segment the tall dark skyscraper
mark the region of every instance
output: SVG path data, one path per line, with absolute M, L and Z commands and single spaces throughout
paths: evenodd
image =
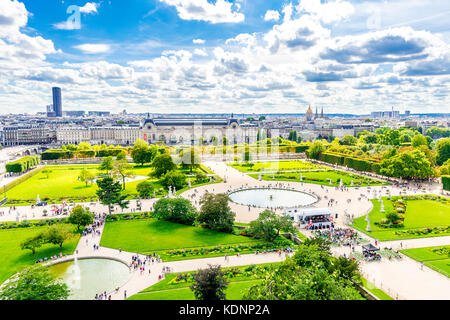
M 52 89 L 53 97 L 53 110 L 55 113 L 56 117 L 62 117 L 62 103 L 61 88 L 57 87 L 53 87 Z

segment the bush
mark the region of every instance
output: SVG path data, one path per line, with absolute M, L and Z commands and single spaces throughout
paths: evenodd
M 442 179 L 443 186 L 444 190 L 449 191 L 450 191 L 450 176 L 443 176 Z
M 179 172 L 173 171 L 169 171 L 161 177 L 160 182 L 164 187 L 169 188 L 169 186 L 174 187 L 178 190 L 184 189 L 183 188 L 187 185 L 186 181 L 187 177 L 185 174 Z

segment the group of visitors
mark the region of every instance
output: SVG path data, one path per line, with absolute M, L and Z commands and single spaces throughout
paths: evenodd
M 315 235 L 328 240 L 333 244 L 339 246 L 353 246 L 361 241 L 362 239 L 354 229 L 348 228 L 331 228 L 333 229 L 317 230 L 313 232 Z
M 97 300 L 111 300 L 111 295 L 107 295 L 106 290 L 104 293 L 96 294 L 94 299 Z
M 57 255 L 51 256 L 50 259 L 46 257 L 39 259 L 35 261 L 36 264 L 39 263 L 50 261 L 54 261 L 59 259 L 67 257 L 65 256 L 67 255 L 63 255 L 61 251 L 59 255 Z

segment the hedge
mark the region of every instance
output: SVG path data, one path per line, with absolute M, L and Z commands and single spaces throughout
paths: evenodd
M 125 148 L 112 148 L 108 149 L 102 149 L 97 152 L 97 157 L 101 157 L 116 156 L 123 151 L 126 153 L 127 152 Z
M 123 151 L 127 153 L 127 148 L 110 148 L 108 149 L 102 149 L 98 151 L 92 150 L 80 150 L 74 151 L 59 149 L 51 149 L 44 152 L 41 154 L 42 160 L 58 160 L 62 159 L 83 158 L 90 158 L 101 157 L 116 156 Z
M 74 157 L 74 151 L 56 149 L 52 149 L 44 152 L 43 152 L 41 156 L 42 160 L 53 160 L 66 159 L 70 159 Z
M 450 176 L 442 176 L 442 181 L 444 190 L 449 191 L 450 191 Z
M 325 162 L 342 166 L 346 166 L 355 170 L 360 171 L 378 173 L 380 169 L 381 165 L 379 163 L 372 161 L 360 158 L 356 158 L 344 155 L 337 154 L 324 152 L 320 155 L 319 160 Z
M 6 164 L 5 167 L 6 171 L 10 173 L 20 173 L 25 172 L 32 168 L 36 166 L 40 163 L 40 160 L 38 156 L 27 156 L 12 162 Z

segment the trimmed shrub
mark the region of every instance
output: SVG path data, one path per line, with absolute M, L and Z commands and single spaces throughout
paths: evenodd
M 40 163 L 40 160 L 38 156 L 27 156 L 12 162 L 5 164 L 5 168 L 8 173 L 20 173 L 25 172 L 32 168 L 36 166 Z
M 442 179 L 443 186 L 444 190 L 449 191 L 450 191 L 450 176 L 443 176 Z
M 42 160 L 53 160 L 66 159 L 70 159 L 74 157 L 74 153 L 73 151 L 58 149 L 51 149 L 44 152 L 43 152 L 41 156 Z

